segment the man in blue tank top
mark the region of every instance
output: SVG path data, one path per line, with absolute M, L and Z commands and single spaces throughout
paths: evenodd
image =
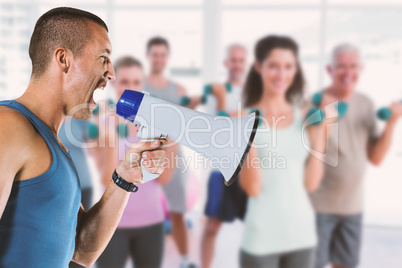
M 63 7 L 50 10 L 39 18 L 34 28 L 28 52 L 32 62 L 32 73 L 30 82 L 24 94 L 16 100 L 0 101 L 0 267 L 65 268 L 71 260 L 82 265 L 89 266 L 96 260 L 106 246 L 114 232 L 123 212 L 130 194 L 137 188 L 134 184 L 142 181 L 140 161 L 141 157 L 149 159 L 142 164 L 151 172 L 160 174 L 163 170 L 163 161 L 152 161 L 158 159 L 165 160 L 165 152 L 159 148 L 164 142 L 160 141 L 140 143 L 128 150 L 125 158 L 116 169 L 102 198 L 89 211 L 85 211 L 80 203 L 81 198 L 77 172 L 70 155 L 58 138 L 58 132 L 66 116 L 71 115 L 76 119 L 89 120 L 96 105 L 93 99 L 93 94 L 96 89 L 103 89 L 109 81 L 114 80 L 115 73 L 110 59 L 111 47 L 106 24 L 98 17 L 91 13 L 76 9 Z

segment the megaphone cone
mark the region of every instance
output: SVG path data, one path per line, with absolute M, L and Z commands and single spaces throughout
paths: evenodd
M 147 140 L 163 138 L 168 138 L 189 148 L 201 154 L 212 162 L 213 161 L 224 176 L 226 186 L 232 184 L 237 177 L 247 158 L 248 153 L 253 142 L 258 125 L 259 115 L 258 109 L 246 116 L 233 118 L 216 116 L 199 112 L 183 107 L 172 104 L 137 91 L 126 90 L 122 95 L 116 106 L 117 114 L 129 122 L 139 124 L 140 128 L 137 136 L 143 140 Z M 148 181 L 157 177 L 159 175 L 143 172 L 143 180 Z

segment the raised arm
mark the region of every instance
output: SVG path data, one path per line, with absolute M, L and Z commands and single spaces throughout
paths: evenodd
M 327 140 L 326 133 L 326 124 L 322 124 L 316 127 L 312 126 L 307 127 L 307 129 L 310 145 L 311 150 L 316 152 L 319 155 L 314 155 L 310 152 L 309 156 L 306 163 L 304 178 L 305 178 L 305 185 L 308 192 L 313 192 L 317 190 L 322 180 L 324 173 L 324 161 L 323 157 L 325 153 Z
M 212 94 L 216 97 L 217 101 L 217 107 L 218 111 L 221 111 L 226 110 L 226 105 L 227 93 L 226 88 L 224 84 L 213 84 L 212 87 Z
M 255 148 L 251 147 L 249 154 L 245 163 L 240 173 L 240 185 L 244 190 L 249 197 L 254 197 L 258 196 L 261 190 L 262 184 L 262 177 L 259 168 L 259 163 L 255 149 Z
M 116 146 L 104 146 L 106 147 L 98 148 L 97 150 L 97 154 L 92 156 L 97 159 L 98 159 L 97 162 L 102 165 L 99 167 L 101 178 L 101 182 L 105 189 L 107 188 L 110 182 L 111 174 L 113 173 L 116 166 L 117 161 L 118 157 L 118 151 Z M 109 139 L 109 136 L 106 136 L 106 139 Z
M 392 114 L 392 116 L 387 122 L 384 130 L 381 136 L 377 140 L 373 141 L 371 140 L 367 146 L 368 158 L 371 163 L 377 166 L 381 164 L 385 157 L 391 145 L 394 129 L 397 122 L 402 116 L 402 104 L 396 102 L 391 105 L 390 109 Z
M 99 202 L 93 206 L 90 210 L 86 212 L 81 205 L 78 217 L 76 241 L 76 245 L 74 255 L 72 261 L 82 265 L 89 266 L 93 264 L 103 251 L 110 240 L 119 222 L 128 200 L 130 194 L 112 182 L 112 174 L 110 174 L 110 182 L 105 192 Z M 150 164 L 147 168 L 148 171 L 154 173 L 162 173 L 163 159 L 165 159 L 165 152 L 161 150 L 155 150 L 162 141 L 135 143 L 127 152 L 124 159 L 119 165 L 116 170 L 119 175 L 126 180 L 133 183 L 140 183 L 142 178 L 140 162 L 142 151 L 154 150 L 147 153 Z M 162 161 L 152 161 L 155 159 L 162 159 Z
M 114 171 L 118 158 L 118 145 L 119 139 L 116 133 L 116 128 L 115 124 L 104 124 L 104 122 L 100 125 L 99 136 L 99 140 L 105 141 L 103 145 L 98 144 L 98 146 L 94 148 L 96 153 L 92 155 L 96 161 L 98 165 L 98 169 L 100 172 L 101 182 L 105 189 L 107 188 L 110 182 L 111 175 Z M 115 120 L 118 122 L 118 118 L 116 116 Z M 112 138 L 109 136 L 114 135 Z
M 202 97 L 200 96 L 192 96 L 194 97 L 190 97 L 190 102 L 187 106 L 187 108 L 194 109 L 199 105 L 200 105 L 202 101 Z M 179 84 L 177 84 L 178 91 L 179 95 L 183 97 L 183 96 L 187 96 L 187 92 L 186 88 Z
M 325 164 L 324 159 L 326 148 L 327 143 L 331 129 L 331 124 L 335 123 L 338 119 L 337 117 L 336 106 L 333 101 L 325 95 L 324 95 L 322 103 L 320 108 L 325 111 L 326 118 L 320 125 L 316 126 L 310 125 L 306 127 L 306 129 L 308 136 L 310 151 L 306 163 L 304 175 L 304 180 L 306 189 L 309 193 L 316 191 L 319 187 L 324 176 Z M 312 103 L 305 103 L 302 113 L 303 118 L 306 118 L 307 112 L 311 107 Z

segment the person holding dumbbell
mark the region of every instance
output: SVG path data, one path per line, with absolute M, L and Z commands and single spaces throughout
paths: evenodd
M 202 239 L 201 258 L 203 268 L 210 267 L 212 262 L 216 237 L 223 223 L 231 222 L 237 218 L 244 219 L 247 196 L 240 187 L 238 179 L 229 187 L 225 186 L 223 182 L 223 175 L 217 170 L 213 170 L 210 175 L 208 186 L 208 192 L 205 213 L 207 220 Z M 245 47 L 239 44 L 231 44 L 227 49 L 224 65 L 228 72 L 227 83 L 216 83 L 206 86 L 207 92 L 203 91 L 207 101 L 206 106 L 209 114 L 216 114 L 222 116 L 238 116 L 242 107 L 238 107 L 241 101 L 241 96 L 244 80 L 243 82 L 247 60 L 247 52 Z
M 188 97 L 184 87 L 172 81 L 165 77 L 164 73 L 170 53 L 170 47 L 168 42 L 165 38 L 159 37 L 154 37 L 149 40 L 147 44 L 147 58 L 150 64 L 150 73 L 146 77 L 143 89 L 148 92 L 153 96 L 174 104 L 185 106 L 189 108 L 194 108 L 201 103 L 201 97 Z M 172 225 L 172 235 L 181 256 L 181 262 L 180 267 L 184 268 L 196 266 L 189 262 L 188 235 L 184 215 L 186 211 L 186 193 L 185 176 L 183 168 L 178 166 L 173 173 L 171 178 L 167 184 L 162 187 L 167 200 L 170 220 Z M 182 154 L 178 144 L 169 147 L 176 153 L 178 159 L 182 158 Z M 175 163 L 171 163 L 175 168 L 181 161 Z
M 393 103 L 392 106 L 390 107 L 384 107 L 380 108 L 377 112 L 377 117 L 381 120 L 386 121 L 390 120 L 393 116 L 392 110 L 396 108 L 391 107 L 394 106 L 397 106 L 397 103 Z M 402 100 L 400 100 L 400 103 L 402 103 Z
M 374 165 L 379 165 L 383 160 L 391 144 L 392 136 L 396 122 L 402 115 L 402 104 L 395 103 L 391 106 L 392 116 L 388 121 L 383 132 L 379 133 L 377 127 L 374 106 L 371 100 L 363 94 L 355 90 L 362 70 L 362 63 L 358 48 L 350 44 L 342 44 L 335 47 L 332 53 L 331 62 L 326 68 L 333 82 L 321 93 L 325 96 L 323 106 L 335 102 L 347 104 L 347 109 L 344 113 L 343 117 L 338 120 L 338 127 L 331 129 L 325 159 L 325 173 L 321 184 L 315 192 L 311 194 L 311 199 L 316 212 L 316 218 L 318 237 L 319 241 L 316 253 L 316 268 L 323 268 L 330 262 L 334 268 L 352 268 L 358 265 L 362 234 L 363 198 L 363 182 L 364 174 L 367 164 L 367 160 Z M 339 115 L 341 113 L 338 106 Z

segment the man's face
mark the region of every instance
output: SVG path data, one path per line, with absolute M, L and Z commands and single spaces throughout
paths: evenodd
M 356 88 L 362 68 L 360 58 L 358 53 L 354 51 L 345 51 L 335 55 L 333 59 L 333 63 L 327 67 L 328 72 L 332 80 L 334 88 L 343 92 L 347 92 L 352 91 Z
M 166 67 L 169 56 L 169 51 L 167 47 L 165 45 L 161 44 L 162 45 L 155 45 L 151 46 L 148 52 L 147 57 L 149 61 L 150 65 L 151 72 L 154 73 L 161 73 Z
M 235 47 L 231 48 L 227 56 L 227 58 L 224 62 L 225 67 L 228 69 L 229 75 L 231 79 L 238 80 L 242 78 L 245 71 L 247 58 L 246 51 L 244 48 L 240 47 Z
M 96 104 L 93 99 L 94 91 L 97 89 L 105 89 L 108 80 L 114 80 L 115 75 L 113 66 L 110 60 L 111 48 L 111 44 L 108 37 L 107 32 L 104 28 L 92 22 L 88 22 L 93 35 L 91 40 L 85 45 L 80 55 L 74 57 L 71 61 L 71 66 L 68 73 L 67 84 L 67 88 L 65 97 L 66 107 L 66 113 L 71 112 L 74 118 L 82 120 L 89 120 L 92 116 L 92 112 L 95 108 Z
M 116 70 L 116 80 L 112 82 L 113 87 L 116 89 L 117 96 L 120 97 L 126 89 L 128 89 L 138 91 L 143 88 L 143 77 L 144 77 L 142 68 L 138 66 L 131 66 L 129 67 L 121 67 Z

